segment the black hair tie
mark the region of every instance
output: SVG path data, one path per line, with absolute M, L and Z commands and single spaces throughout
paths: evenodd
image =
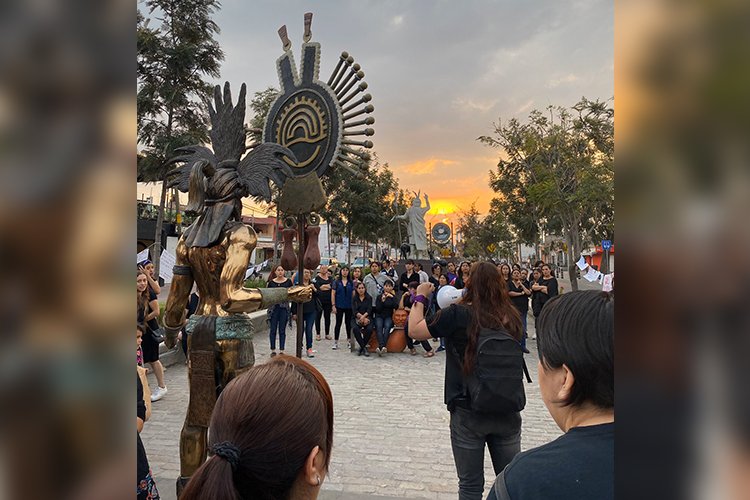
M 239 449 L 231 443 L 226 441 L 214 445 L 212 450 L 214 454 L 227 460 L 231 467 L 233 472 L 236 471 L 240 463 L 241 453 Z

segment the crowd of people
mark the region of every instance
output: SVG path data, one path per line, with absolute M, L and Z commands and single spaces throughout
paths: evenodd
M 340 267 L 335 276 L 323 264 L 316 275 L 306 269 L 301 278 L 276 264 L 271 271 L 267 287 L 290 287 L 298 282 L 313 289 L 313 300 L 302 304 L 280 303 L 267 310 L 272 361 L 255 367 L 231 382 L 217 400 L 211 425 L 210 458 L 189 481 L 182 498 L 316 498 L 326 473 L 333 447 L 333 406 L 330 389 L 322 374 L 306 362 L 284 354 L 287 330 L 296 320 L 304 324 L 306 356 L 314 358 L 314 341 L 333 340 L 332 350 L 338 349 L 343 324 L 349 350 L 354 342 L 359 356 L 370 357 L 369 342 L 376 336 L 378 357 L 386 355 L 389 336 L 397 328 L 402 328 L 412 356 L 419 344 L 427 357 L 446 352 L 444 402 L 450 414 L 450 436 L 459 482 L 459 500 L 481 500 L 484 487 L 484 453 L 487 446 L 497 478 L 487 500 L 533 498 L 612 498 L 614 466 L 614 292 L 579 291 L 559 296 L 559 285 L 549 265 L 539 261 L 529 270 L 518 264 L 433 261 L 429 274 L 420 263 L 407 259 L 400 277 L 387 259 L 370 263 L 369 269 Z M 529 377 L 525 361 L 529 308 L 534 317 L 539 361 L 537 373 L 544 404 L 565 435 L 541 447 L 520 454 L 521 414 L 525 404 L 524 376 Z M 158 359 L 158 283 L 153 280 L 153 265 L 145 261 L 137 272 L 138 308 L 138 364 L 149 364 L 159 384 L 149 399 L 157 402 L 166 392 L 163 369 Z M 139 498 L 159 498 L 139 435 L 146 419 L 143 370 L 138 382 L 138 462 Z M 459 301 L 441 308 L 436 297 L 445 286 L 462 290 Z M 278 396 L 282 385 L 289 394 L 281 407 Z M 534 480 L 539 471 L 544 469 L 545 481 Z M 263 411 L 264 420 L 252 416 Z

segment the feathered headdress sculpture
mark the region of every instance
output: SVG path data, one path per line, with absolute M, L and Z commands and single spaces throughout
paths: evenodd
M 211 126 L 209 133 L 213 150 L 201 145 L 193 145 L 178 149 L 182 154 L 171 159 L 168 164 L 182 163 L 182 165 L 170 171 L 167 176 L 178 175 L 168 186 L 190 194 L 187 211 L 200 214 L 198 218 L 185 232 L 184 239 L 188 247 L 209 247 L 217 241 L 224 225 L 229 220 L 241 220 L 241 198 L 249 196 L 261 196 L 269 202 L 271 198 L 270 181 L 281 187 L 286 176 L 293 176 L 291 168 L 284 157 L 296 165 L 297 159 L 289 149 L 274 143 L 262 143 L 254 147 L 242 158 L 247 148 L 245 144 L 246 136 L 244 124 L 246 101 L 246 85 L 242 83 L 237 105 L 232 104 L 230 86 L 227 81 L 224 88 L 223 99 L 220 86 L 215 87 L 214 97 L 215 107 L 208 103 Z

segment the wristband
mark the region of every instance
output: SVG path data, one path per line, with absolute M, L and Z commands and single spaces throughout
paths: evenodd
M 413 297 L 412 301 L 416 303 L 417 302 L 421 303 L 427 308 L 429 303 L 429 299 L 423 295 L 418 295 L 414 297 Z

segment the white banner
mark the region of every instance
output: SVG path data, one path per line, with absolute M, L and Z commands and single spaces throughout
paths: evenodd
M 164 249 L 161 254 L 160 261 L 160 271 L 159 273 L 160 277 L 164 279 L 165 283 L 171 283 L 173 278 L 173 268 L 176 263 L 176 258 L 171 254 Z
M 149 258 L 149 251 L 147 247 L 146 249 L 142 251 L 137 254 L 137 264 Z
M 589 269 L 586 275 L 584 275 L 584 278 L 590 282 L 592 282 L 597 281 L 601 273 L 590 266 Z
M 581 271 L 584 271 L 588 266 L 588 264 L 585 259 L 584 256 L 580 256 L 580 258 L 576 263 L 576 264 Z

